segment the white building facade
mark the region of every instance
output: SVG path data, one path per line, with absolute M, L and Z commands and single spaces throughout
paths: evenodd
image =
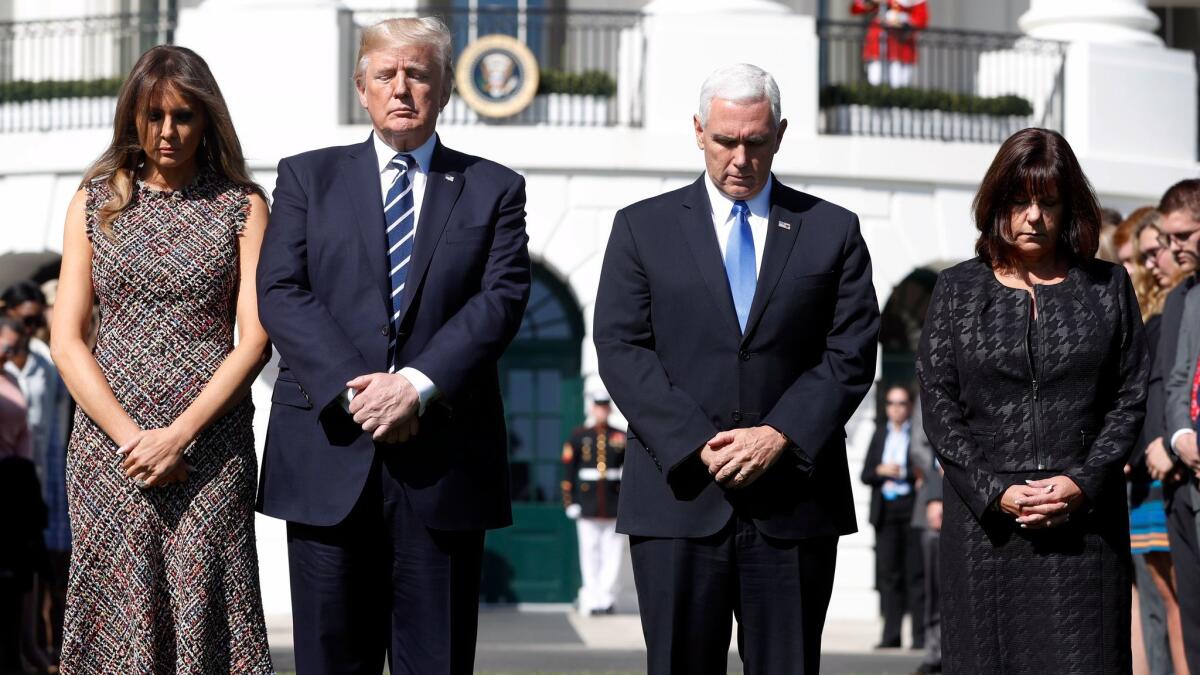
M 463 36 L 522 30 L 547 71 L 605 70 L 615 87 L 608 95 L 551 93 L 515 122 L 483 123 L 456 98 L 438 129 L 446 145 L 504 163 L 527 177 L 528 230 L 541 288 L 514 351 L 503 364 L 514 445 L 517 528 L 489 536 L 512 578 L 484 579 L 492 601 L 560 601 L 572 583 L 570 546 L 551 557 L 536 542 L 571 531 L 555 506 L 562 432 L 582 420 L 583 392 L 599 384 L 590 327 L 601 260 L 615 211 L 627 204 L 694 181 L 704 167 L 690 123 L 702 80 L 714 67 L 737 59 L 771 70 L 780 84 L 788 130 L 774 168 L 779 180 L 858 212 L 874 262 L 875 286 L 882 308 L 905 281 L 972 256 L 975 237 L 969 203 L 1000 141 L 1009 131 L 1032 125 L 1058 127 L 1073 145 L 1105 206 L 1124 212 L 1154 202 L 1171 183 L 1197 175 L 1197 85 L 1194 53 L 1167 48 L 1157 33 L 1161 19 L 1141 0 L 1037 0 L 1007 3 L 931 2 L 932 26 L 1018 34 L 953 33 L 953 41 L 931 29 L 921 40 L 916 87 L 976 97 L 1019 96 L 1029 108 L 993 115 L 910 108 L 835 98 L 859 86 L 861 37 L 842 23 L 849 0 L 674 0 L 591 2 L 509 2 L 513 29 L 487 22 L 486 2 L 381 3 L 322 0 L 216 0 L 140 3 L 129 0 L 49 2 L 0 1 L 0 23 L 127 12 L 150 18 L 159 32 L 138 29 L 144 46 L 167 38 L 206 57 L 224 91 L 255 178 L 270 190 L 279 158 L 318 147 L 361 142 L 370 133 L 349 94 L 353 28 L 379 17 L 429 10 L 450 12 Z M 6 261 L 53 259 L 61 247 L 64 212 L 85 168 L 106 146 L 112 129 L 94 120 L 111 115 L 111 98 L 3 99 L 6 80 L 95 78 L 121 75 L 80 59 L 48 75 L 21 58 L 17 39 L 0 34 L 0 278 Z M 872 393 L 847 427 L 861 532 L 842 539 L 831 617 L 868 620 L 876 615 L 871 530 L 865 519 L 869 491 L 856 480 L 877 413 Z M 268 617 L 289 613 L 286 549 L 282 524 L 261 517 L 258 522 L 264 596 Z M 880 377 L 893 381 L 911 377 L 911 346 L 918 327 L 897 298 L 898 330 L 881 358 Z M 254 387 L 260 445 L 275 371 L 269 366 Z M 89 46 L 92 61 L 121 64 L 113 55 L 125 46 Z M 51 50 L 63 54 L 88 43 L 82 37 L 58 37 Z

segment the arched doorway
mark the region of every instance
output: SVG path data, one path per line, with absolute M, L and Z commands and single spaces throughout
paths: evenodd
M 882 311 L 879 337 L 881 350 L 881 390 L 893 384 L 900 384 L 916 391 L 915 360 L 921 334 L 938 272 L 929 267 L 921 267 L 912 271 L 898 284 L 894 287 Z
M 580 350 L 585 328 L 581 311 L 568 286 L 549 270 L 535 263 L 529 303 L 519 332 L 499 364 L 509 436 L 510 479 L 512 488 L 514 527 L 488 532 L 481 595 L 484 602 L 568 602 L 575 597 L 579 578 L 574 524 L 564 516 L 560 488 L 562 477 L 561 448 L 570 431 L 584 420 Z
M 881 416 L 883 410 L 882 399 L 888 386 L 895 384 L 906 386 L 915 394 L 918 390 L 915 369 L 916 355 L 936 280 L 940 272 L 956 264 L 956 261 L 936 260 L 915 268 L 894 287 L 882 311 L 880 332 L 881 362 L 880 386 L 876 388 L 877 411 Z

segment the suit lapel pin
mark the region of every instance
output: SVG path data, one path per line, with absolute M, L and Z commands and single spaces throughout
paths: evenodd
M 783 221 L 779 221 L 778 223 L 778 227 L 779 227 L 786 230 L 791 230 L 792 226 L 790 223 Z
M 444 177 L 446 181 L 453 182 L 455 179 L 455 177 L 451 175 L 446 175 Z

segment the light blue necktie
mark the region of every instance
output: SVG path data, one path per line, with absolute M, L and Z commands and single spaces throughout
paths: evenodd
M 387 237 L 387 255 L 391 293 L 390 298 L 392 312 L 390 322 L 392 328 L 388 352 L 389 372 L 394 372 L 396 368 L 394 356 L 396 351 L 398 324 L 401 315 L 405 284 L 413 250 L 415 226 L 415 204 L 412 186 L 408 173 L 414 161 L 411 155 L 399 153 L 390 162 L 400 171 L 385 196 L 384 207 Z
M 745 332 L 756 285 L 756 258 L 752 231 L 749 221 L 749 210 L 745 201 L 736 200 L 732 210 L 734 221 L 728 237 L 725 255 L 725 267 L 740 327 Z

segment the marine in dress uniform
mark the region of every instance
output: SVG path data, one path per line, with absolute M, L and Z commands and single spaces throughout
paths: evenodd
M 616 519 L 622 467 L 625 453 L 625 433 L 608 427 L 611 406 L 607 393 L 594 395 L 591 412 L 594 424 L 576 429 L 563 447 L 564 478 L 562 485 L 564 506 L 569 517 L 576 520 L 582 581 L 578 601 L 581 614 L 607 614 L 613 612 L 620 566 L 624 553 L 624 536 L 616 533 Z

